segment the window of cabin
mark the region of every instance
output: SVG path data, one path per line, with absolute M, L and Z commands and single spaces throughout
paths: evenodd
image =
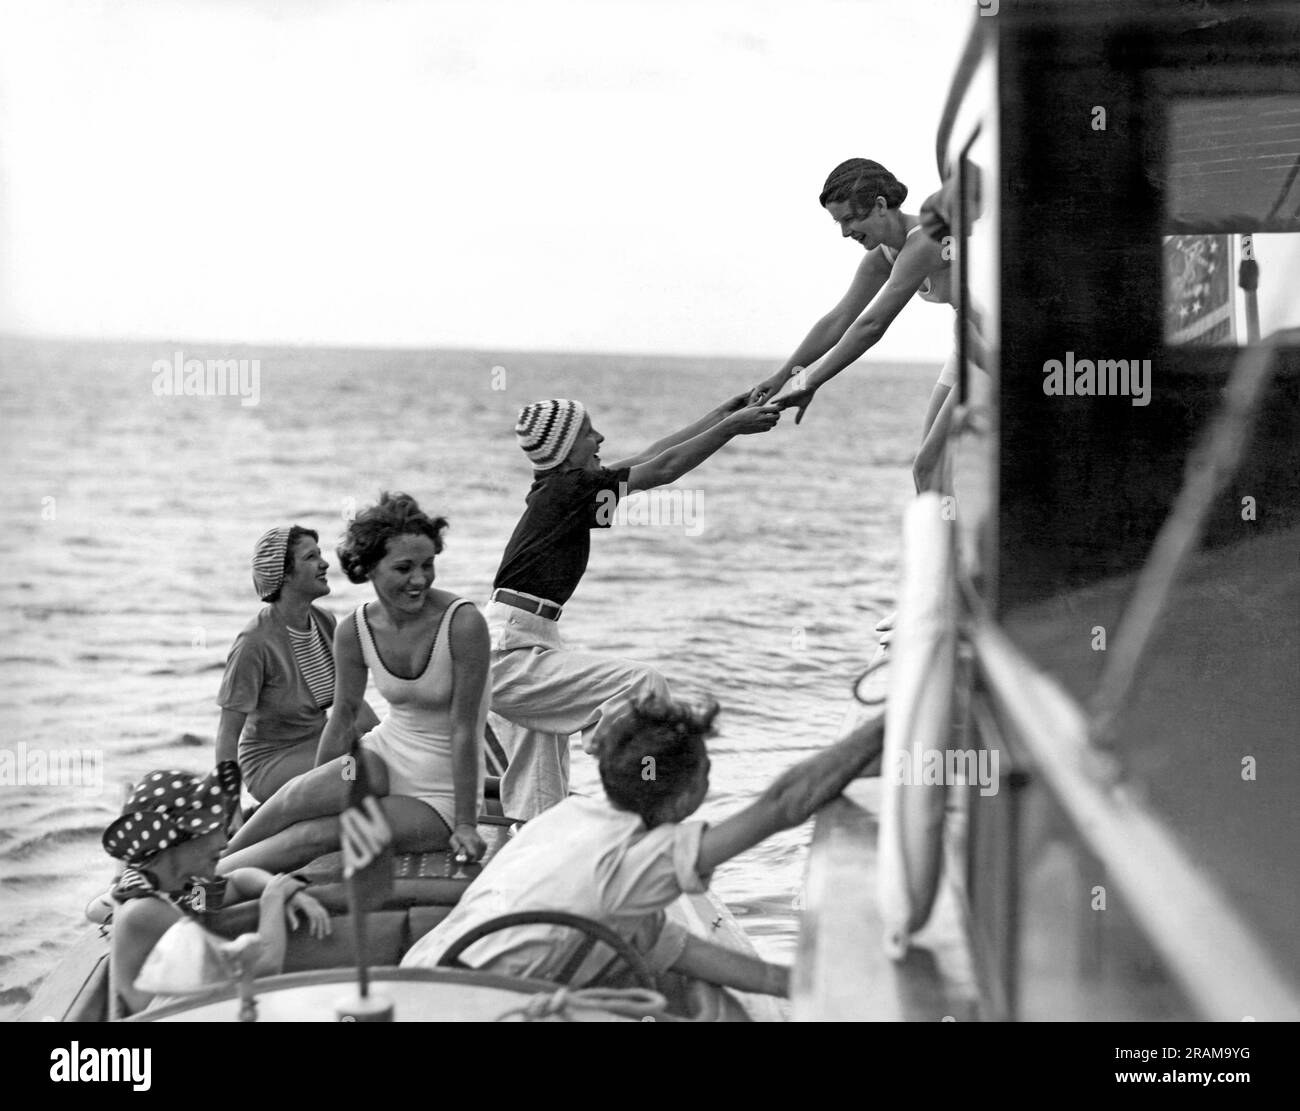
M 1300 95 L 1183 98 L 1170 105 L 1165 177 L 1166 219 L 1163 253 L 1165 342 L 1176 345 L 1237 345 L 1300 327 Z

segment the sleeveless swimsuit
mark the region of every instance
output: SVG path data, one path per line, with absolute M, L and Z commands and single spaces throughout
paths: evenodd
M 453 691 L 453 662 L 450 645 L 451 616 L 461 605 L 470 604 L 468 599 L 457 599 L 445 611 L 423 670 L 415 679 L 392 674 L 380 657 L 366 614 L 368 605 L 360 606 L 353 616 L 364 659 L 378 690 L 390 706 L 386 718 L 360 740 L 361 746 L 382 758 L 389 772 L 389 794 L 415 797 L 433 809 L 451 831 L 455 828 L 455 789 L 452 771 L 451 710 Z M 480 750 L 492 691 L 487 682 L 478 712 L 474 735 Z M 478 771 L 475 812 L 482 811 L 484 761 L 481 750 L 474 761 Z
M 951 266 L 932 272 L 924 281 L 916 293 L 918 297 L 931 303 L 950 305 L 951 287 Z M 950 388 L 956 385 L 957 359 L 955 342 L 954 351 L 947 359 L 941 371 L 937 384 L 946 386 Z M 900 252 L 882 244 L 880 249 L 892 268 Z M 906 232 L 908 238 L 921 229 L 919 223 Z

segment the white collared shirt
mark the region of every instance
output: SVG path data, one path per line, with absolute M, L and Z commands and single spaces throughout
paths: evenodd
M 434 967 L 445 949 L 472 928 L 497 916 L 528 910 L 564 911 L 593 919 L 615 930 L 645 957 L 653 972 L 666 971 L 680 956 L 687 937 L 685 929 L 665 919 L 664 909 L 684 892 L 703 892 L 708 883 L 695 872 L 705 822 L 670 823 L 648 830 L 639 815 L 614 807 L 607 798 L 569 797 L 531 821 L 490 861 L 450 915 L 411 948 L 401 962 L 403 967 Z M 582 938 L 573 930 L 558 926 L 538 925 L 516 927 L 495 933 L 470 946 L 461 959 L 474 968 L 520 976 L 553 979 Z M 611 960 L 608 949 L 597 947 L 572 983 L 584 984 Z

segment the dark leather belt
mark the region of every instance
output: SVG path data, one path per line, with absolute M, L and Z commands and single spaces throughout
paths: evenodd
M 531 598 L 507 589 L 496 589 L 491 596 L 492 601 L 500 602 L 553 621 L 558 621 L 563 611 L 563 607 L 549 601 Z

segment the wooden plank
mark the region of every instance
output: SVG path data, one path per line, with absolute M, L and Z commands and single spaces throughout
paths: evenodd
M 913 937 L 913 944 L 900 962 L 889 961 L 884 952 L 885 925 L 877 902 L 878 836 L 881 780 L 858 780 L 844 795 L 819 811 L 809 860 L 805 911 L 798 944 L 792 988 L 792 1012 L 794 1021 L 966 1021 L 978 1018 L 978 995 L 964 933 L 961 895 L 953 880 L 960 872 L 951 865 L 959 857 L 964 839 L 964 814 L 960 808 L 949 809 L 945 842 L 945 874 L 929 923 Z

